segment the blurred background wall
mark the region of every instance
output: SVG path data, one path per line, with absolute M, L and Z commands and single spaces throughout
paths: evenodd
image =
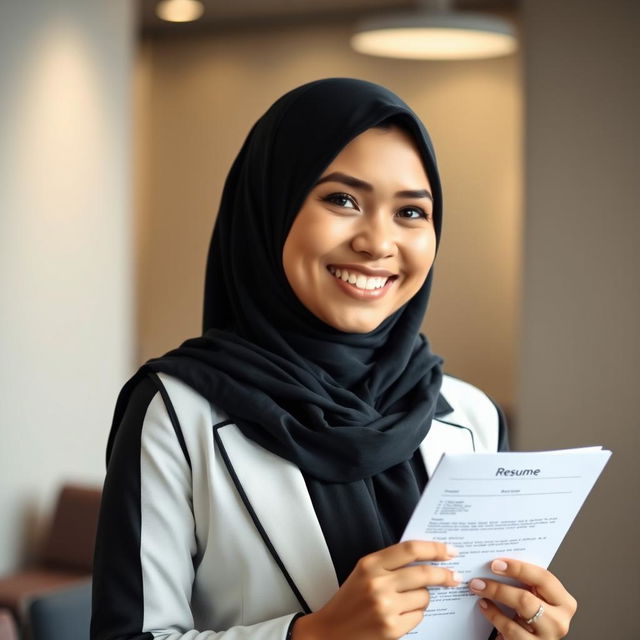
M 357 54 L 349 45 L 354 19 L 330 12 L 290 21 L 272 20 L 270 27 L 245 21 L 224 29 L 183 33 L 148 30 L 142 42 L 137 69 L 138 104 L 145 124 L 139 131 L 138 157 L 144 188 L 140 203 L 138 357 L 142 360 L 164 353 L 185 338 L 200 333 L 205 259 L 224 179 L 251 126 L 278 96 L 307 81 L 330 76 L 353 76 L 383 84 L 399 94 L 421 117 L 432 135 L 438 157 L 445 198 L 444 233 L 425 328 L 435 351 L 445 357 L 448 372 L 479 384 L 511 413 L 514 407 L 521 253 L 522 103 L 520 55 L 489 60 L 456 62 L 430 62 L 386 59 Z M 227 7 L 219 9 L 224 15 L 234 11 Z
M 104 449 L 115 396 L 133 363 L 133 304 L 131 215 L 131 68 L 133 56 L 134 14 L 130 0 L 60 0 L 53 2 L 24 0 L 0 3 L 0 403 L 0 574 L 19 565 L 30 552 L 63 479 L 100 484 L 104 475 Z
M 521 356 L 519 365 L 518 446 L 523 449 L 602 444 L 614 451 L 612 459 L 565 541 L 553 566 L 577 597 L 581 606 L 570 638 L 594 640 L 612 635 L 623 638 L 639 637 L 636 613 L 640 599 L 639 562 L 640 514 L 634 498 L 640 490 L 640 419 L 638 409 L 640 378 L 640 182 L 636 173 L 640 156 L 640 81 L 640 4 L 631 0 L 565 0 L 561 2 L 526 0 L 523 4 L 526 114 L 526 208 Z

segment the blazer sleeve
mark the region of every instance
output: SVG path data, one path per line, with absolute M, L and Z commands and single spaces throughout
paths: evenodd
M 225 630 L 196 630 L 190 605 L 197 550 L 192 502 L 192 487 L 190 461 L 173 409 L 159 379 L 151 375 L 143 378 L 133 391 L 113 443 L 105 480 L 94 553 L 91 640 L 286 640 L 296 616 L 296 612 L 249 626 L 234 626 Z

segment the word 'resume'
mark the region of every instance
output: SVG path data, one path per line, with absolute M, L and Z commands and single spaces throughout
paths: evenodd
M 496 472 L 495 476 L 538 476 L 541 470 L 539 469 L 507 469 L 499 467 Z

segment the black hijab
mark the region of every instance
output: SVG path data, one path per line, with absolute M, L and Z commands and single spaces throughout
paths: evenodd
M 431 140 L 421 121 L 399 97 L 382 86 L 352 78 L 330 78 L 307 83 L 280 97 L 252 127 L 227 177 L 209 251 L 206 274 L 203 336 L 185 341 L 180 347 L 146 363 L 141 369 L 164 372 L 183 380 L 229 416 L 246 436 L 272 452 L 298 465 L 307 477 L 329 483 L 349 483 L 373 476 L 410 459 L 427 433 L 438 405 L 442 376 L 441 359 L 430 352 L 427 340 L 419 331 L 431 289 L 431 272 L 417 294 L 373 331 L 365 334 L 344 333 L 322 322 L 302 305 L 289 285 L 281 263 L 284 242 L 298 210 L 322 172 L 352 138 L 389 118 L 397 119 L 412 134 L 423 159 L 433 192 L 436 239 L 440 238 L 443 199 Z M 121 392 L 116 408 L 107 456 L 135 381 L 135 375 Z

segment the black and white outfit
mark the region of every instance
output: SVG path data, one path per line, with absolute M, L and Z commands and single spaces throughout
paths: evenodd
M 506 433 L 499 409 L 481 390 L 442 373 L 442 362 L 419 331 L 430 292 L 433 268 L 418 294 L 368 334 L 344 333 L 323 323 L 300 303 L 286 280 L 281 261 L 283 245 L 297 211 L 323 170 L 349 141 L 371 127 L 391 119 L 413 134 L 433 189 L 436 238 L 439 243 L 442 217 L 442 196 L 432 144 L 422 122 L 402 100 L 384 87 L 356 79 L 334 78 L 311 82 L 285 94 L 254 124 L 227 177 L 213 235 L 207 267 L 203 335 L 148 363 L 122 388 L 116 407 L 107 450 L 108 465 L 95 553 L 91 640 L 285 640 L 296 614 L 320 609 L 339 587 L 362 556 L 397 542 L 437 460 L 443 452 L 495 451 L 506 447 Z

